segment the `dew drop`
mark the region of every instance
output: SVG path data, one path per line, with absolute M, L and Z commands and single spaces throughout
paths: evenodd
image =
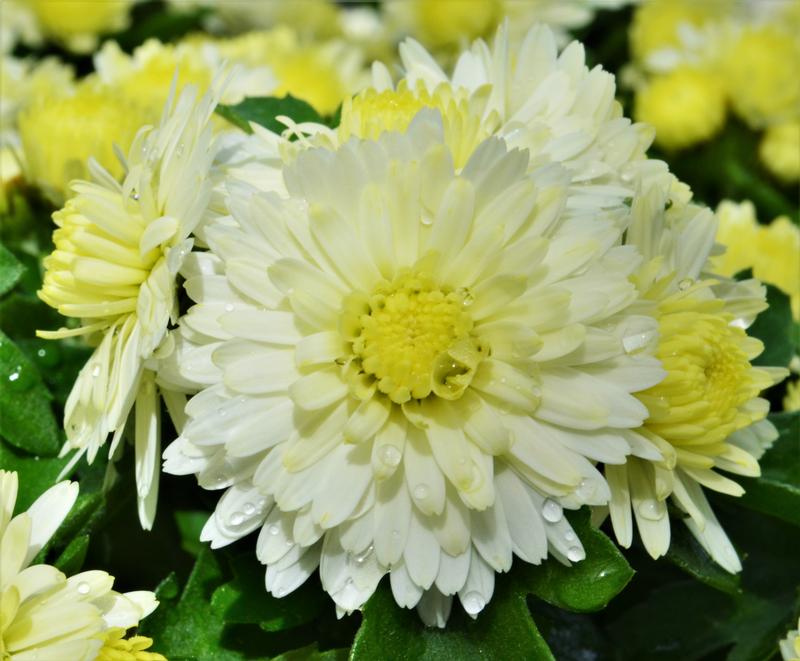
M 183 142 L 182 142 L 177 145 L 175 152 L 178 158 L 182 157 L 183 154 L 185 150 L 185 146 Z
M 419 484 L 414 488 L 413 495 L 416 500 L 423 500 L 428 497 L 429 493 L 429 488 L 424 484 Z
M 663 514 L 662 509 L 656 501 L 652 499 L 648 499 L 639 503 L 637 508 L 639 513 L 643 518 L 654 521 L 661 519 Z
M 233 312 L 234 310 L 235 309 L 233 304 L 231 303 L 227 303 L 224 307 L 225 311 L 228 312 Z
M 461 600 L 465 611 L 470 615 L 477 615 L 484 608 L 486 601 L 479 592 L 468 592 Z
M 10 389 L 17 391 L 23 391 L 28 389 L 34 382 L 34 376 L 31 370 L 26 368 L 21 365 L 16 365 L 8 375 L 8 385 Z
M 392 445 L 386 445 L 381 447 L 378 453 L 382 463 L 390 467 L 394 467 L 398 466 L 402 457 L 400 450 L 396 447 Z
M 395 529 L 391 531 L 391 536 L 393 540 L 399 540 L 400 536 L 400 531 Z
M 373 546 L 371 544 L 367 549 L 354 557 L 355 564 L 362 565 L 366 562 L 373 550 Z
M 268 531 L 270 535 L 277 536 L 280 531 L 279 527 L 277 524 L 273 524 L 269 526 Z
M 84 582 L 80 582 L 77 586 L 77 590 L 79 594 L 85 595 L 89 593 L 90 591 L 90 587 L 88 583 Z
M 421 214 L 420 221 L 422 225 L 427 226 L 431 226 L 433 223 L 433 218 L 429 215 L 425 214 Z
M 229 520 L 230 525 L 234 526 L 238 526 L 242 524 L 244 520 L 244 515 L 240 511 L 235 511 L 230 515 Z
M 256 508 L 252 503 L 248 502 L 246 502 L 243 506 L 243 511 L 245 515 L 250 516 L 254 514 L 256 509 Z
M 286 587 L 282 586 L 280 587 L 279 587 L 273 591 L 274 595 L 278 598 L 281 598 L 287 594 L 287 590 Z
M 563 507 L 557 502 L 549 498 L 544 501 L 542 509 L 542 516 L 547 521 L 553 523 L 560 521 L 563 515 Z
M 100 375 L 101 371 L 101 367 L 99 363 L 93 363 L 91 369 L 91 377 L 96 378 Z
M 565 540 L 568 542 L 572 542 L 576 541 L 577 537 L 575 533 L 571 530 L 570 530 L 565 533 Z
M 577 546 L 573 546 L 568 549 L 566 554 L 569 561 L 574 562 L 579 562 L 585 558 L 585 552 L 581 547 Z
M 140 195 L 137 191 L 133 190 L 135 191 L 131 191 L 130 196 L 131 199 L 135 201 L 137 201 L 140 199 Z
M 461 295 L 462 299 L 462 305 L 465 307 L 470 307 L 475 301 L 474 296 L 470 289 L 466 287 L 461 287 L 456 291 Z
M 647 345 L 653 338 L 655 334 L 651 331 L 647 331 L 648 332 L 633 333 L 624 337 L 622 340 L 622 345 L 624 350 L 627 354 L 631 354 L 647 346 Z
M 684 291 L 688 289 L 693 285 L 694 281 L 692 278 L 685 278 L 680 281 L 678 286 L 681 291 Z

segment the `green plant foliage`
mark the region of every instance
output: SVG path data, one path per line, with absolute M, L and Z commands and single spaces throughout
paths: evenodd
M 218 105 L 215 112 L 236 126 L 248 133 L 252 133 L 251 121 L 276 133 L 281 133 L 287 127 L 276 118 L 282 116 L 290 117 L 295 123 L 309 122 L 326 123 L 323 119 L 311 105 L 290 95 L 283 97 L 249 97 L 235 105 Z
M 25 268 L 14 255 L 10 252 L 0 243 L 0 295 L 4 294 L 14 287 L 24 272 Z
M 762 473 L 759 478 L 739 478 L 746 491 L 740 501 L 743 505 L 800 526 L 800 410 L 795 412 L 773 414 L 769 418 L 779 432 L 779 437 L 760 462 Z
M 765 346 L 763 353 L 753 360 L 753 364 L 758 365 L 787 367 L 796 351 L 795 336 L 789 297 L 775 286 L 767 284 L 767 301 L 770 307 L 761 313 L 748 330 L 748 334 L 761 340 Z
M 728 572 L 715 563 L 686 527 L 682 525 L 672 525 L 671 530 L 671 537 L 670 546 L 666 558 L 687 573 L 707 585 L 723 592 L 736 593 L 741 591 L 739 576 Z

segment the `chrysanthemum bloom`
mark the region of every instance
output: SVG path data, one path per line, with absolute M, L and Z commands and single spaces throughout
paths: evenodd
M 98 346 L 81 372 L 66 402 L 64 423 L 67 437 L 62 453 L 77 450 L 75 460 L 85 453 L 90 461 L 113 432 L 112 454 L 121 437 L 130 410 L 136 405 L 136 469 L 140 519 L 145 528 L 152 526 L 157 496 L 159 461 L 159 409 L 153 375 L 146 363 L 164 341 L 169 321 L 177 316 L 175 277 L 193 242 L 189 236 L 205 215 L 213 186 L 208 176 L 217 148 L 209 122 L 219 95 L 211 92 L 197 102 L 194 88 L 188 87 L 175 102 L 168 103 L 158 129 L 142 128 L 132 145 L 126 165 L 127 172 L 122 185 L 96 163 L 90 166 L 96 181 L 73 183 L 75 194 L 55 215 L 54 252 L 44 260 L 46 271 L 40 298 L 66 316 L 81 320 L 77 327 L 39 334 L 52 339 L 84 334 Z
M 778 178 L 788 183 L 800 181 L 800 116 L 791 121 L 774 125 L 767 128 L 759 146 L 759 156 L 763 164 Z M 800 107 L 797 112 L 800 114 Z
M 664 380 L 638 395 L 651 414 L 637 433 L 658 446 L 664 459 L 651 461 L 632 456 L 625 465 L 606 465 L 605 474 L 611 489 L 610 515 L 617 538 L 624 547 L 631 544 L 634 518 L 646 550 L 655 558 L 667 552 L 670 541 L 670 521 L 667 509 L 668 499 L 685 514 L 684 523 L 717 563 L 732 572 L 741 570 L 740 560 L 710 507 L 702 488 L 737 496 L 744 492 L 741 486 L 718 471 L 747 476 L 759 475 L 758 459 L 776 436 L 775 428 L 765 419 L 770 403 L 757 395 L 786 376 L 785 369 L 752 366 L 751 361 L 763 351 L 763 344 L 743 330 L 766 305 L 764 289 L 755 279 L 738 283 L 706 273 L 718 222 L 710 211 L 671 196 L 670 178 L 635 197 L 625 242 L 640 249 L 646 261 L 634 278 L 642 298 L 632 307 L 658 321 L 658 333 L 641 338 L 641 351 L 655 354 L 668 374 Z
M 202 487 L 227 490 L 201 536 L 219 547 L 260 528 L 256 554 L 267 566 L 267 588 L 279 597 L 298 587 L 319 565 L 323 586 L 344 612 L 361 607 L 386 572 L 399 605 L 418 605 L 426 622 L 444 625 L 455 593 L 468 613 L 475 616 L 491 598 L 495 572 L 509 570 L 513 555 L 537 564 L 549 553 L 566 562 L 580 561 L 585 553 L 561 510 L 606 501 L 609 493 L 593 461 L 622 462 L 632 452 L 653 459 L 661 456 L 651 443 L 626 432 L 641 425 L 648 411 L 631 393 L 657 383 L 664 375 L 656 359 L 626 355 L 625 337 L 642 332 L 637 320 L 618 315 L 637 295 L 627 277 L 638 261 L 635 249 L 617 247 L 628 211 L 621 198 L 570 196 L 570 172 L 554 163 L 531 171 L 528 151 L 511 149 L 498 137 L 481 141 L 461 169 L 455 167 L 438 111 L 424 108 L 403 132 L 386 132 L 375 140 L 351 140 L 336 149 L 305 149 L 284 169 L 282 195 L 230 184 L 230 218 L 205 228 L 211 252 L 193 254 L 185 269 L 187 294 L 197 303 L 182 320 L 180 345 L 164 375 L 208 386 L 187 405 L 189 420 L 181 437 L 165 451 L 165 471 L 178 474 L 196 473 Z
M 559 54 L 552 30 L 542 25 L 531 29 L 517 48 L 510 45 L 507 24 L 501 25 L 491 48 L 480 39 L 458 58 L 451 76 L 447 74 L 418 42 L 408 39 L 400 45 L 400 56 L 405 76 L 395 87 L 388 69 L 379 63 L 373 65 L 373 85 L 343 104 L 340 126 L 333 130 L 310 124 L 303 125 L 302 131 L 315 134 L 310 143 L 336 146 L 352 136 L 374 139 L 384 130 L 403 131 L 421 108 L 437 108 L 443 116 L 445 139 L 460 169 L 481 141 L 491 135 L 501 136 L 511 148 L 527 149 L 530 155 L 529 170 L 555 161 L 572 172 L 571 191 L 595 199 L 602 195 L 618 196 L 623 189 L 631 191 L 631 182 L 655 165 L 645 157 L 653 138 L 653 128 L 626 119 L 615 97 L 615 78 L 600 67 L 587 69 L 583 45 L 574 41 Z M 257 176 L 245 179 L 262 188 Z M 274 147 L 270 135 L 265 152 Z M 307 144 L 300 140 L 292 146 Z
M 652 79 L 636 93 L 635 110 L 635 119 L 652 125 L 656 131 L 656 143 L 668 150 L 682 149 L 710 139 L 723 128 L 726 116 L 726 97 L 724 87 L 718 80 L 714 72 L 692 67 L 684 66 Z
M 738 203 L 723 199 L 717 208 L 719 223 L 716 240 L 725 247 L 725 252 L 712 258 L 713 271 L 728 278 L 745 269 L 752 269 L 753 275 L 763 281 L 774 285 L 790 296 L 793 315 L 796 320 L 800 321 L 800 238 L 800 229 L 786 216 L 777 218 L 767 225 L 760 224 L 757 219 L 754 205 L 749 201 Z
M 63 204 L 71 180 L 88 178 L 88 159 L 93 158 L 115 179 L 121 179 L 125 168 L 116 155 L 115 147 L 128 151 L 140 127 L 153 119 L 146 109 L 90 82 L 84 82 L 72 93 L 53 98 L 52 92 L 41 95 L 19 115 L 19 127 L 26 179 L 38 186 L 56 203 Z
M 78 495 L 78 483 L 63 482 L 51 487 L 34 502 L 27 511 L 12 517 L 17 495 L 17 473 L 0 471 L 0 626 L 0 656 L 11 661 L 32 661 L 36 659 L 86 661 L 101 658 L 106 639 L 113 629 L 124 631 L 136 625 L 159 605 L 152 592 L 140 591 L 121 594 L 111 590 L 115 578 L 102 571 L 87 571 L 68 577 L 53 566 L 42 564 L 30 565 L 32 560 L 54 534 L 72 507 Z M 162 655 L 154 655 L 149 660 L 142 656 L 137 661 L 163 661 Z
M 87 54 L 96 47 L 99 35 L 121 30 L 125 28 L 129 21 L 129 12 L 134 0 L 104 0 L 100 2 L 93 0 L 28 0 L 24 3 L 31 7 L 43 34 L 48 38 L 60 42 L 73 51 Z

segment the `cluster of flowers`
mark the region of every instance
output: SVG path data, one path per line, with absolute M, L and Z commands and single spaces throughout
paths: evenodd
M 744 266 L 793 294 L 794 316 L 800 316 L 799 233 L 787 220 L 760 229 L 751 206 L 723 204 L 716 214 L 693 201 L 690 189 L 646 153 L 656 134 L 623 116 L 612 74 L 588 66 L 581 43 L 567 43 L 565 30 L 587 24 L 594 7 L 619 7 L 623 0 L 441 0 L 391 0 L 381 10 L 341 10 L 321 0 L 286 3 L 220 2 L 209 27 L 242 23 L 256 30 L 237 37 L 192 36 L 172 46 L 151 39 L 129 55 L 109 40 L 94 55 L 94 73 L 76 81 L 72 68 L 52 58 L 36 62 L 11 56 L 13 45 L 51 39 L 76 52 L 92 52 L 98 35 L 125 27 L 132 1 L 86 3 L 86 12 L 39 0 L 6 0 L 1 23 L 0 156 L 4 179 L 21 173 L 60 207 L 40 298 L 71 320 L 67 328 L 40 332 L 46 338 L 84 337 L 95 348 L 65 404 L 66 454 L 92 462 L 101 450 L 116 461 L 129 440 L 134 445 L 139 519 L 148 530 L 156 518 L 160 470 L 195 477 L 202 488 L 222 493 L 200 537 L 217 549 L 258 531 L 254 552 L 266 568 L 266 590 L 280 598 L 317 572 L 341 614 L 361 608 L 387 573 L 397 605 L 417 609 L 425 624 L 445 627 L 455 595 L 473 618 L 492 600 L 495 576 L 517 561 L 579 563 L 586 553 L 565 512 L 587 506 L 610 521 L 620 545 L 631 546 L 635 529 L 653 558 L 667 553 L 675 514 L 717 563 L 732 573 L 741 570 L 739 558 L 711 509 L 704 489 L 740 496 L 742 487 L 722 473 L 758 476 L 758 460 L 777 435 L 760 392 L 786 377 L 786 369 L 751 365 L 764 348 L 746 329 L 767 305 L 760 281 L 732 279 Z M 61 482 L 15 519 L 16 476 L 0 472 L 0 653 L 19 658 L 122 658 L 157 661 L 146 638 L 123 636 L 157 605 L 151 592 L 114 593 L 107 573 L 91 571 L 68 578 L 49 565 L 29 565 L 75 503 L 77 485 Z M 702 67 L 697 44 L 725 43 L 742 57 L 771 40 L 758 30 L 778 30 L 790 50 L 797 36 L 765 22 L 716 25 L 713 3 L 690 11 L 678 0 L 654 0 L 638 8 L 632 34 L 639 115 L 657 125 L 663 145 L 678 148 L 718 131 L 731 92 L 719 89 L 716 73 Z M 755 126 L 768 128 L 762 155 L 789 181 L 800 171 L 783 145 L 798 143 L 793 89 L 771 69 L 781 96 L 741 95 L 734 110 Z M 327 124 L 280 118 L 286 129 L 279 134 L 253 123 L 248 134 L 213 113 L 218 104 L 287 93 L 306 101 L 321 115 L 338 117 Z M 701 75 L 700 91 L 721 96 L 717 106 L 702 100 L 702 136 L 686 126 L 673 130 L 646 108 L 663 108 L 664 81 Z M 777 242 L 790 259 L 752 264 L 752 245 Z M 161 445 L 162 400 L 179 436 Z M 717 240 L 749 248 L 724 252 Z
M 683 149 L 709 139 L 722 130 L 729 108 L 752 129 L 764 131 L 759 151 L 762 163 L 779 178 L 789 183 L 800 181 L 800 85 L 796 73 L 796 64 L 800 57 L 800 5 L 792 0 L 783 0 L 731 2 L 727 0 L 706 0 L 700 3 L 689 0 L 652 0 L 640 4 L 635 13 L 630 32 L 633 63 L 625 78 L 636 88 L 636 118 L 656 126 L 657 143 L 670 150 Z
M 759 392 L 785 377 L 785 370 L 751 365 L 764 347 L 745 330 L 767 303 L 757 280 L 737 281 L 712 273 L 717 221 L 660 162 L 646 158 L 653 131 L 623 118 L 611 74 L 586 67 L 583 49 L 576 41 L 560 52 L 551 30 L 536 26 L 515 46 L 502 25 L 491 47 L 480 39 L 458 57 L 450 77 L 418 42 L 409 39 L 399 47 L 404 76 L 396 84 L 385 66 L 374 65 L 370 86 L 344 102 L 337 127 L 290 121 L 281 136 L 255 124 L 252 133 L 221 129 L 212 112 L 236 77 L 217 78 L 202 99 L 192 85 L 169 99 L 159 126 L 138 131 L 125 161 L 122 182 L 92 161 L 93 182 L 77 182 L 63 209 L 55 213 L 54 253 L 47 259 L 42 299 L 79 324 L 44 337 L 86 336 L 97 345 L 66 403 L 67 452 L 93 460 L 109 438 L 112 459 L 131 421 L 141 524 L 149 529 L 155 517 L 161 459 L 160 396 L 180 436 L 163 451 L 167 473 L 195 475 L 202 488 L 224 492 L 201 537 L 218 548 L 260 529 L 256 546 L 271 594 L 285 596 L 319 568 L 323 586 L 343 614 L 361 607 L 387 573 L 398 605 L 417 608 L 426 623 L 444 626 L 454 597 L 475 617 L 491 599 L 495 573 L 509 570 L 513 556 L 536 565 L 550 555 L 566 564 L 581 562 L 585 552 L 563 511 L 582 507 L 607 508 L 619 543 L 629 546 L 636 526 L 649 553 L 658 558 L 670 547 L 669 501 L 711 557 L 731 572 L 742 568 L 736 553 L 713 513 L 703 489 L 738 495 L 743 489 L 720 472 L 757 476 L 758 459 L 776 435 Z M 187 311 L 178 306 L 179 286 L 192 302 Z

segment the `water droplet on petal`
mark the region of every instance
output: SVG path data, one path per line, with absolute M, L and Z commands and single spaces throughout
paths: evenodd
M 413 495 L 416 500 L 423 500 L 429 496 L 429 490 L 426 484 L 419 484 L 414 488 Z
M 90 587 L 88 583 L 84 582 L 80 582 L 77 586 L 77 590 L 79 594 L 85 595 L 89 593 L 90 591 Z
M 570 530 L 565 533 L 565 540 L 569 542 L 574 542 L 577 538 L 576 534 L 571 530 Z
M 400 531 L 395 529 L 396 530 L 392 530 L 391 535 L 392 539 L 397 540 L 399 540 L 400 536 Z
M 567 557 L 569 561 L 574 562 L 579 562 L 585 558 L 585 552 L 581 547 L 577 546 L 572 546 L 567 551 Z
M 553 523 L 560 521 L 563 515 L 563 509 L 561 505 L 554 500 L 547 498 L 544 502 L 542 508 L 542 516 L 547 521 Z
M 663 515 L 663 505 L 652 499 L 647 499 L 640 502 L 637 508 L 639 514 L 646 519 L 655 521 L 661 519 Z
M 693 285 L 694 281 L 692 278 L 685 278 L 680 281 L 678 286 L 681 291 L 684 291 L 688 289 Z
M 273 536 L 277 535 L 280 531 L 279 527 L 277 524 L 273 524 L 269 526 L 268 530 L 269 534 L 273 535 Z
M 175 152 L 177 157 L 180 158 L 183 154 L 185 150 L 185 146 L 183 142 L 182 142 L 177 145 Z
M 281 586 L 274 590 L 273 593 L 277 598 L 281 598 L 287 594 L 287 590 L 285 586 Z
M 238 526 L 242 524 L 244 520 L 244 516 L 242 512 L 236 511 L 231 514 L 229 518 L 229 523 L 233 526 Z
M 252 503 L 248 502 L 243 505 L 243 511 L 245 515 L 250 516 L 254 514 L 256 509 L 256 508 Z
M 359 554 L 354 557 L 354 561 L 359 565 L 363 565 L 369 557 L 373 550 L 373 546 L 371 544 L 366 550 Z
M 477 592 L 469 592 L 461 598 L 464 609 L 469 615 L 477 615 L 485 606 L 485 600 L 481 594 Z
M 227 312 L 231 312 L 235 309 L 233 304 L 229 303 L 227 303 L 224 307 L 225 311 Z
M 133 190 L 130 194 L 130 198 L 135 201 L 137 201 L 140 199 L 140 195 L 137 191 Z
M 422 225 L 427 226 L 431 226 L 433 223 L 433 218 L 429 215 L 423 213 L 420 218 L 420 221 Z
M 99 363 L 93 363 L 91 369 L 91 377 L 96 378 L 100 375 L 101 371 L 101 367 Z
M 402 455 L 399 449 L 392 445 L 385 445 L 377 452 L 382 463 L 390 467 L 395 467 L 399 465 Z

